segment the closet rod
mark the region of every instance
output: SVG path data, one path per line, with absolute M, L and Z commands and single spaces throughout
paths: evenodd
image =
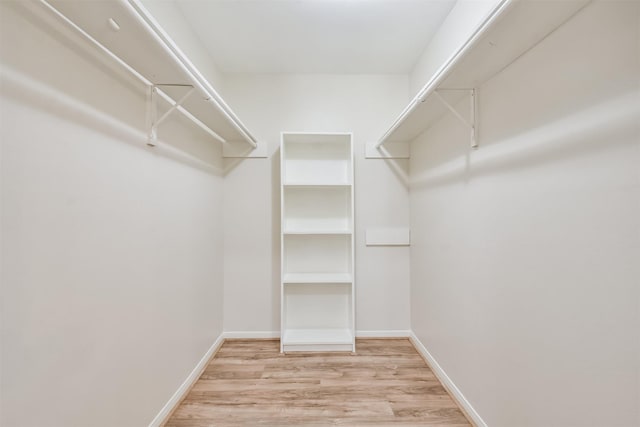
M 39 2 L 57 18 L 63 22 L 85 38 L 101 51 L 125 69 L 144 84 L 149 87 L 153 87 L 154 83 L 150 81 L 131 66 L 71 20 L 48 2 L 47 0 L 39 0 Z M 223 138 L 184 108 L 180 106 L 175 109 L 215 139 L 223 143 L 230 143 Z M 168 104 L 174 105 L 176 101 L 171 97 L 161 90 L 156 91 Z
M 124 4 L 128 6 L 132 14 L 140 23 L 158 42 L 163 49 L 183 70 L 189 77 L 196 87 L 198 87 L 206 96 L 229 121 L 251 146 L 257 149 L 257 140 L 251 134 L 208 81 L 197 69 L 178 47 L 155 19 L 142 4 L 139 0 L 119 0 Z
M 52 14 L 81 35 L 109 57 L 120 65 L 144 84 L 149 87 L 153 87 L 153 83 L 120 58 L 72 21 L 45 0 L 39 0 Z M 203 130 L 217 140 L 223 143 L 228 143 L 227 141 L 182 107 L 178 107 L 177 110 Z M 157 92 L 165 101 L 171 105 L 175 104 L 175 100 L 159 89 Z
M 379 148 L 383 145 L 393 132 L 399 128 L 407 118 L 421 103 L 425 101 L 458 63 L 463 56 L 474 46 L 476 41 L 480 38 L 497 18 L 512 4 L 514 0 L 502 0 L 484 20 L 471 36 L 436 72 L 420 91 L 411 101 L 394 122 L 391 127 L 380 139 L 374 147 Z

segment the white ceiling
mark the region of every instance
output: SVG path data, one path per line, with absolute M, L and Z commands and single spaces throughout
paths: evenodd
M 454 4 L 456 0 L 179 0 L 180 8 L 222 71 L 229 73 L 406 73 L 410 71 L 427 44 Z

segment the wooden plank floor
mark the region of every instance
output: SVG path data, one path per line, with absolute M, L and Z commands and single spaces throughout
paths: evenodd
M 469 427 L 468 422 L 408 339 L 358 339 L 356 353 L 332 353 L 280 354 L 278 340 L 235 340 L 225 342 L 180 406 L 176 409 L 166 427 L 237 426 L 267 426 L 346 425 L 379 426 L 388 425 Z

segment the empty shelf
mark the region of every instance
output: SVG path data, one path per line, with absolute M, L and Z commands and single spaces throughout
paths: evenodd
M 508 0 L 499 3 L 493 13 L 500 17 L 479 30 L 477 40 L 470 39 L 467 45 L 452 59 L 450 64 L 432 78 L 423 89 L 409 104 L 396 120 L 391 128 L 380 138 L 379 143 L 412 141 L 445 114 L 446 110 L 432 94 L 436 90 L 477 88 L 530 50 L 570 19 L 587 4 L 588 0 L 558 1 L 529 1 L 517 2 Z M 469 95 L 463 91 L 453 91 L 446 96 L 449 103 L 454 105 Z
M 307 283 L 352 283 L 354 277 L 349 273 L 290 273 L 284 275 L 283 283 L 296 283 L 300 284 Z
M 323 229 L 325 230 L 319 229 L 288 229 L 283 231 L 283 234 L 314 235 L 350 235 L 352 231 L 344 229 Z
M 43 2 L 45 7 L 55 12 L 58 17 L 63 17 L 93 43 L 101 46 L 111 56 L 132 71 L 146 83 L 160 86 L 160 90 L 174 100 L 180 99 L 190 87 L 196 88 L 197 92 L 182 103 L 182 108 L 206 127 L 229 143 L 246 142 L 255 147 L 256 141 L 246 128 L 209 82 L 202 75 L 178 47 L 165 35 L 164 31 L 140 2 L 135 0 L 121 1 L 77 1 L 49 0 Z M 120 26 L 115 33 L 106 23 L 110 17 Z
M 308 187 L 348 187 L 352 184 L 345 182 L 340 182 L 318 181 L 313 182 L 309 181 L 288 181 L 283 184 L 284 187 L 303 187 L 301 188 Z
M 350 330 L 346 329 L 289 329 L 285 331 L 282 339 L 285 346 L 304 345 L 328 345 L 339 344 L 352 346 L 353 336 Z

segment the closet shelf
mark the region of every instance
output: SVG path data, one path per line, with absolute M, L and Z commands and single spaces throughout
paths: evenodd
M 303 345 L 344 345 L 351 346 L 353 339 L 353 335 L 349 329 L 289 329 L 284 331 L 282 339 L 284 346 Z
M 351 185 L 350 183 L 342 182 L 318 181 L 310 182 L 312 181 L 289 181 L 284 183 L 283 182 L 283 186 L 289 188 L 322 188 L 345 187 L 350 187 Z
M 43 6 L 91 42 L 94 46 L 126 69 L 150 88 L 150 92 L 160 95 L 170 106 L 170 110 L 180 112 L 216 139 L 228 146 L 242 145 L 252 149 L 257 147 L 257 141 L 217 92 L 212 85 L 191 62 L 142 4 L 139 0 L 97 1 L 39 0 Z M 152 125 L 149 145 L 153 145 L 154 130 Z M 154 107 L 150 101 L 149 107 L 152 112 Z M 193 91 L 193 95 L 188 95 L 188 91 Z M 158 122 L 165 120 L 163 115 Z
M 352 283 L 353 279 L 352 275 L 348 273 L 289 273 L 284 275 L 283 279 L 283 283 L 288 284 L 299 284 L 334 283 L 343 283 L 345 284 Z
M 446 61 L 398 116 L 392 125 L 375 144 L 375 148 L 381 150 L 384 143 L 407 143 L 413 140 L 443 116 L 449 109 L 445 104 L 454 105 L 469 97 L 472 90 L 477 88 L 507 67 L 543 40 L 550 34 L 565 23 L 587 4 L 590 0 L 542 1 L 525 1 L 501 0 L 466 43 Z M 470 127 L 475 128 L 474 123 L 469 123 Z M 461 115 L 468 115 L 464 110 Z
M 283 235 L 350 235 L 352 234 L 351 230 L 343 229 L 287 229 L 283 230 Z

